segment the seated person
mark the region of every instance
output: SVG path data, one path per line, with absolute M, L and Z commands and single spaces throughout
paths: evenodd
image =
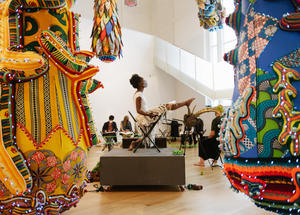
M 203 120 L 199 118 L 197 118 L 196 125 L 194 126 L 194 130 L 193 135 L 194 143 L 195 145 L 197 143 L 197 139 L 198 137 L 198 141 L 202 141 L 203 139 L 203 133 L 204 135 L 203 128 Z
M 134 103 L 136 108 L 137 116 L 136 118 L 138 126 L 144 130 L 147 133 L 150 128 L 151 123 L 155 122 L 161 114 L 162 114 L 169 110 L 175 110 L 181 107 L 186 106 L 188 107 L 192 102 L 195 98 L 192 98 L 183 102 L 172 104 L 164 104 L 154 108 L 150 109 L 148 109 L 147 105 L 146 100 L 143 93 L 144 90 L 147 86 L 147 81 L 135 73 L 131 78 L 130 81 L 131 85 L 136 89 L 136 91 L 134 95 Z M 136 141 L 132 142 L 128 150 L 132 150 L 138 142 L 142 140 L 141 138 Z M 149 136 L 154 143 L 154 141 L 155 137 L 154 128 Z
M 123 120 L 122 122 L 121 120 L 120 127 L 120 131 L 121 135 L 127 136 L 130 135 L 130 137 L 133 133 L 132 130 L 132 126 L 130 120 L 129 122 L 129 117 L 126 115 Z
M 112 115 L 109 116 L 109 121 L 105 122 L 102 129 L 102 135 L 105 137 L 113 137 L 111 138 L 115 141 L 113 142 L 117 142 L 117 138 L 116 133 L 118 130 L 116 123 L 112 120 L 114 120 L 114 116 Z
M 221 114 L 217 112 L 215 112 L 215 118 L 212 122 L 211 127 L 211 132 L 207 139 L 206 139 L 198 146 L 199 152 L 200 161 L 197 163 L 193 165 L 198 166 L 205 166 L 204 161 L 210 158 L 214 159 L 213 160 L 213 164 L 215 164 L 220 155 L 219 142 L 217 139 L 219 132 L 220 128 L 217 126 L 220 124 L 221 120 Z M 217 109 L 221 110 L 219 111 L 222 112 L 223 112 L 223 108 L 222 106 L 218 106 Z

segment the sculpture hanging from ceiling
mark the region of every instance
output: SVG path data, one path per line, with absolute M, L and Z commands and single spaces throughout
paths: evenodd
M 282 214 L 299 214 L 300 210 L 300 152 L 299 148 L 300 134 L 300 99 L 298 95 L 300 88 L 300 46 L 299 21 L 299 0 L 284 1 L 254 0 L 235 0 L 236 9 L 225 21 L 235 30 L 238 40 L 236 48 L 225 55 L 224 59 L 235 66 L 235 75 L 234 106 L 227 111 L 221 124 L 220 145 L 225 154 L 224 170 L 233 188 L 244 193 L 254 200 L 257 206 Z
M 105 62 L 112 62 L 118 57 L 122 56 L 122 45 L 123 47 L 122 38 L 121 27 L 119 23 L 118 11 L 117 6 L 117 0 L 94 0 L 94 24 L 91 37 L 92 37 L 92 49 L 96 54 L 99 59 Z
M 125 5 L 131 7 L 133 7 L 137 6 L 137 0 L 124 0 Z
M 75 2 L 71 0 L 54 0 L 50 1 L 30 0 L 5 0 L 0 5 L 0 37 L 0 69 L 0 113 L 1 117 L 0 128 L 0 208 L 1 214 L 59 214 L 77 204 L 84 191 L 87 180 L 87 148 L 98 142 L 97 136 L 89 106 L 87 95 L 103 85 L 99 82 L 91 78 L 98 72 L 98 68 L 88 64 L 89 59 L 95 54 L 85 51 L 79 51 L 78 38 L 78 17 L 68 9 Z
M 223 28 L 224 21 L 225 15 L 225 9 L 222 5 L 221 0 L 196 0 L 199 9 L 198 16 L 200 22 L 200 26 L 210 31 L 215 31 Z

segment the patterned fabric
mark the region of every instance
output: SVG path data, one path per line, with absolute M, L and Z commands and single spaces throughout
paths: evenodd
M 122 38 L 121 27 L 119 23 L 118 11 L 117 6 L 117 0 L 94 0 L 94 24 L 91 36 L 92 38 L 92 49 L 96 54 L 99 58 L 101 60 L 105 62 L 112 62 L 118 57 L 122 56 L 122 45 L 123 47 Z
M 289 31 L 300 31 L 300 12 L 296 13 L 293 13 L 286 16 L 281 19 L 280 26 L 281 29 Z
M 225 21 L 226 24 L 234 29 L 237 36 L 239 34 L 241 25 L 241 12 L 240 1 L 242 0 L 235 0 L 235 11 L 226 18 Z
M 98 68 L 92 66 L 87 63 L 95 55 L 90 52 L 80 52 L 78 44 L 78 17 L 67 9 L 75 2 L 71 0 L 51 0 L 47 1 L 39 0 L 11 0 L 0 3 L 0 32 L 2 40 L 0 40 L 0 68 L 0 113 L 1 117 L 0 148 L 0 205 L 1 213 L 8 214 L 59 214 L 78 203 L 87 182 L 86 153 L 88 147 L 98 142 L 96 129 L 95 129 L 90 110 L 87 95 L 102 86 L 101 82 L 90 79 L 98 72 Z M 85 91 L 80 90 L 81 82 L 88 83 Z
M 261 70 L 258 70 L 257 75 L 257 85 L 258 89 L 257 110 L 257 143 L 262 151 L 258 151 L 258 156 L 264 158 L 272 156 L 275 157 L 281 157 L 284 153 L 287 148 L 281 145 L 273 146 L 278 143 L 277 138 L 280 132 L 280 127 L 281 123 L 280 120 L 274 119 L 272 111 L 275 107 L 277 103 L 278 99 L 277 95 L 273 93 L 273 87 L 272 83 L 276 82 L 276 78 L 270 74 L 267 74 Z
M 283 65 L 287 67 L 300 67 L 300 48 L 297 49 L 286 56 L 283 57 L 278 60 L 278 62 L 279 62 Z
M 235 103 L 233 107 L 227 111 L 225 117 L 232 119 L 229 121 L 224 120 L 222 124 L 221 122 L 221 126 L 220 141 L 221 147 L 227 156 L 238 156 L 246 151 L 248 151 L 242 141 L 246 138 L 253 143 L 247 143 L 252 145 L 256 144 L 253 138 L 249 136 L 248 138 L 245 134 L 245 126 L 243 126 L 244 121 L 250 117 L 250 103 L 255 93 L 255 88 L 251 87 L 246 89 L 244 93 Z M 248 131 L 252 125 L 248 124 Z M 255 130 L 255 123 L 254 126 Z
M 240 33 L 239 41 L 238 54 L 238 62 L 237 71 L 239 82 L 239 90 L 241 94 L 246 88 L 255 83 L 256 79 L 256 60 L 261 54 L 278 29 L 277 24 L 277 20 L 270 17 L 266 17 L 262 15 L 255 13 L 254 7 L 250 7 L 248 15 L 245 17 L 245 21 L 242 29 Z
M 285 30 L 297 30 L 298 14 L 293 13 L 295 8 L 299 14 L 300 0 L 284 1 L 269 1 L 241 0 L 236 2 L 236 11 L 226 20 L 234 29 L 238 37 L 236 48 L 224 56 L 224 59 L 234 65 L 237 77 L 234 95 L 234 99 L 244 105 L 235 105 L 229 109 L 222 122 L 220 139 L 225 155 L 224 171 L 234 189 L 242 192 L 249 196 L 257 206 L 281 214 L 289 214 L 294 215 L 299 214 L 300 208 L 300 174 L 299 161 L 300 121 L 299 104 L 300 100 L 298 96 L 300 75 L 299 65 L 300 59 L 299 51 L 300 43 L 300 35 L 295 32 L 290 33 Z M 249 85 L 254 91 L 253 99 L 246 106 L 248 115 L 244 118 L 244 107 L 248 97 L 244 97 Z M 282 18 L 280 25 L 290 23 L 290 28 L 286 29 L 287 25 L 280 28 L 278 20 Z
M 139 114 L 137 115 L 136 119 L 139 126 L 143 126 L 146 127 L 150 126 L 150 124 L 155 122 L 158 118 L 168 110 L 166 105 L 161 105 L 156 107 L 155 107 L 149 110 L 147 111 L 151 113 L 152 113 L 157 116 L 156 117 L 150 118 L 150 117 Z
M 60 161 L 55 155 L 53 152 L 45 150 L 38 150 L 36 151 L 30 152 L 27 156 L 28 163 L 29 163 L 33 179 L 34 186 L 32 192 L 36 192 L 40 189 L 44 190 L 48 195 L 53 193 L 58 185 L 60 181 L 59 180 L 61 176 L 62 172 L 62 165 Z
M 1 142 L 0 147 L 0 160 L 3 165 L 0 170 L 0 180 L 4 184 L 11 194 L 17 194 L 22 192 L 26 189 L 29 189 L 32 185 L 31 175 L 23 157 L 22 153 L 16 145 L 15 143 L 16 139 L 14 138 L 15 132 L 15 128 L 13 125 L 13 117 L 11 107 L 11 102 L 12 98 L 11 91 L 11 86 L 9 86 L 5 83 L 0 83 L 1 90 L 0 101 L 0 108 L 1 120 L 0 129 L 1 127 L 0 138 Z
M 300 112 L 293 109 L 293 103 L 290 98 L 295 98 L 297 94 L 297 90 L 294 88 L 290 82 L 290 79 L 296 80 L 300 80 L 300 73 L 292 69 L 285 67 L 279 63 L 276 62 L 273 67 L 278 76 L 278 80 L 274 87 L 274 92 L 279 94 L 278 102 L 276 106 L 273 110 L 274 117 L 279 118 L 283 118 L 283 128 L 281 132 L 278 137 L 278 139 L 284 146 L 290 142 L 290 148 L 291 154 L 295 155 L 295 156 L 300 154 L 299 145 L 300 135 L 300 125 L 299 127 L 300 119 Z

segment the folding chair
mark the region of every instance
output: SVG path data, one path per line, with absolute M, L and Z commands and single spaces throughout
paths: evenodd
M 153 145 L 157 150 L 159 152 L 160 152 L 159 148 L 157 146 L 149 136 L 154 128 L 161 118 L 162 115 L 160 115 L 156 121 L 150 124 L 152 125 L 148 126 L 150 127 L 148 131 L 146 133 L 143 128 L 139 126 L 139 127 L 141 130 L 143 134 L 142 140 L 135 147 L 133 151 L 135 153 L 140 146 L 147 137 Z M 130 111 L 128 111 L 130 115 L 137 124 L 137 122 L 136 120 Z
M 222 168 L 222 166 L 217 164 L 214 164 L 214 162 L 210 162 L 208 158 L 208 162 L 212 169 L 214 168 L 212 167 L 218 167 Z M 219 159 L 222 165 L 224 164 L 223 161 L 221 154 L 221 152 L 218 158 L 218 161 Z

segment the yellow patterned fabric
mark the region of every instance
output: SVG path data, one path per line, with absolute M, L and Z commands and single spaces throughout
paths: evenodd
M 87 180 L 87 148 L 98 142 L 97 134 L 93 123 L 88 101 L 86 94 L 102 86 L 101 82 L 90 79 L 99 71 L 96 67 L 89 65 L 88 61 L 94 54 L 90 52 L 80 52 L 78 44 L 78 16 L 68 10 L 74 2 L 73 0 L 52 0 L 48 1 L 38 0 L 9 0 L 0 4 L 0 89 L 0 130 L 0 210 L 5 214 L 59 214 L 77 203 L 84 192 Z

